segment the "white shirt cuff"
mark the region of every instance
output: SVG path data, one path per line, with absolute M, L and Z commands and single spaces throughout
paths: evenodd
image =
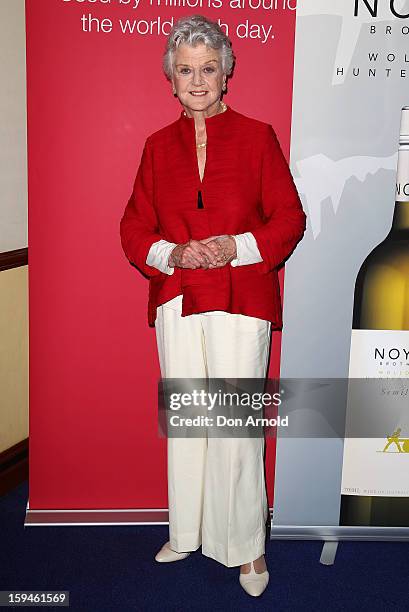
M 170 267 L 168 264 L 168 260 L 170 255 L 172 251 L 177 245 L 176 243 L 172 243 L 162 239 L 152 244 L 148 253 L 146 264 L 156 268 L 162 272 L 170 275 L 174 273 L 174 267 Z
M 262 262 L 263 261 L 254 236 L 250 231 L 245 233 L 232 236 L 235 238 L 237 251 L 237 257 L 230 262 L 233 267 L 238 266 Z

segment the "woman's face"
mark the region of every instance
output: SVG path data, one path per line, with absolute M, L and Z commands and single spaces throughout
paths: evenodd
M 218 104 L 221 96 L 224 76 L 219 51 L 208 47 L 203 44 L 194 47 L 187 44 L 182 44 L 176 50 L 174 57 L 174 68 L 172 81 L 174 89 L 181 103 L 187 112 L 192 111 L 207 111 L 211 113 Z

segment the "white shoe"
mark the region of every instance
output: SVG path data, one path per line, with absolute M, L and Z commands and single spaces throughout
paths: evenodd
M 244 590 L 251 596 L 258 596 L 262 594 L 266 588 L 268 584 L 269 580 L 269 573 L 266 569 L 263 573 L 256 573 L 253 562 L 251 562 L 251 567 L 249 573 L 240 573 L 239 577 L 239 581 Z
M 184 559 L 190 555 L 190 552 L 183 552 L 179 553 L 174 551 L 170 548 L 170 542 L 166 542 L 161 549 L 155 556 L 155 560 L 159 562 L 171 562 L 180 560 Z

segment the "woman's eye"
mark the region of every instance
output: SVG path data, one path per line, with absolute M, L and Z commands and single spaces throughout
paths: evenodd
M 214 68 L 210 67 L 206 67 L 205 70 L 205 71 L 209 73 L 213 73 L 214 72 Z
M 180 68 L 180 73 L 185 74 L 187 74 L 189 72 L 189 68 L 182 68 L 181 70 Z

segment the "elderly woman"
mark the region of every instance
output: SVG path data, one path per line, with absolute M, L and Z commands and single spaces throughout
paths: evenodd
M 217 23 L 199 15 L 179 19 L 169 35 L 163 63 L 164 71 L 182 107 L 179 118 L 149 136 L 145 143 L 132 194 L 120 223 L 121 243 L 128 260 L 149 278 L 148 323 L 155 326 L 161 374 L 163 378 L 266 378 L 271 329 L 282 329 L 282 316 L 277 268 L 290 254 L 304 233 L 306 218 L 289 169 L 272 126 L 236 111 L 221 100 L 233 68 L 234 58 L 230 42 Z M 201 546 L 203 554 L 229 567 L 240 566 L 239 581 L 246 592 L 254 596 L 260 595 L 267 586 L 269 576 L 264 559 L 267 521 L 269 517 L 264 476 L 264 437 L 233 438 L 168 438 L 169 539 L 155 557 L 160 563 L 182 560 Z

